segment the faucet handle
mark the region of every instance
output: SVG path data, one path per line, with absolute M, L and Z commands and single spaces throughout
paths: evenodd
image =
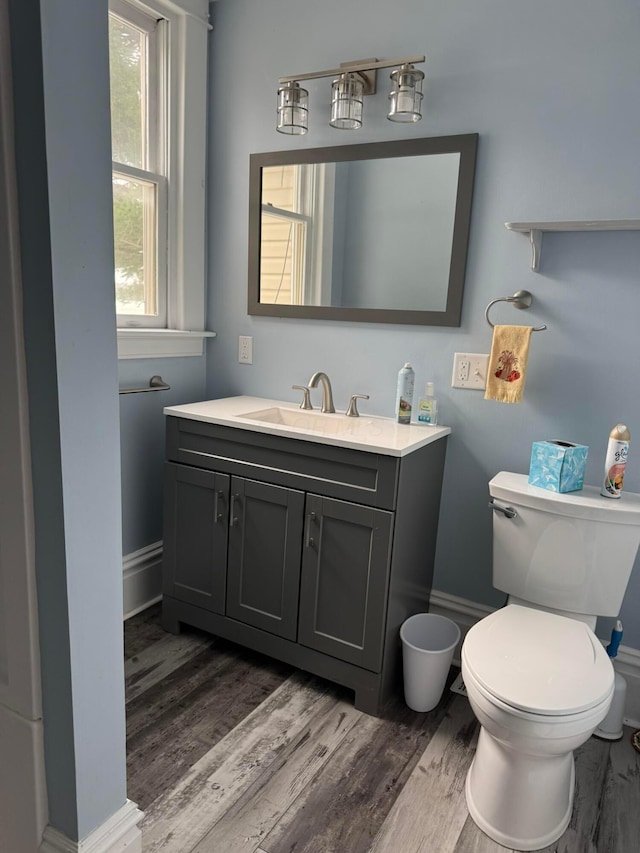
M 299 407 L 302 409 L 309 410 L 313 409 L 310 399 L 310 388 L 306 386 L 296 385 L 292 385 L 292 389 L 299 390 L 303 392 L 303 399 Z
M 359 394 L 355 394 L 351 396 L 348 408 L 346 414 L 347 417 L 359 417 L 359 413 L 357 407 L 357 399 L 363 399 L 368 400 L 370 395 Z

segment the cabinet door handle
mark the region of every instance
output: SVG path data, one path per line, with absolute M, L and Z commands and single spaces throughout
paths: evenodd
M 234 516 L 235 508 L 235 504 L 236 500 L 239 496 L 236 494 L 231 494 L 230 511 L 230 517 L 229 526 L 232 527 L 236 526 L 238 522 L 238 516 Z
M 317 517 L 315 512 L 310 512 L 308 517 L 306 547 L 311 548 L 315 547 L 315 541 L 311 534 L 311 523 L 316 521 Z
M 223 490 L 215 490 L 214 511 L 214 523 L 220 523 L 223 517 L 223 513 L 219 511 L 219 501 L 224 495 Z

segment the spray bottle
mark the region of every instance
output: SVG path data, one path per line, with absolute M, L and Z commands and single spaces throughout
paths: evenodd
M 601 495 L 611 498 L 620 498 L 622 489 L 630 439 L 630 432 L 625 424 L 617 424 L 610 432 L 605 462 L 605 467 Z
M 605 718 L 594 732 L 595 737 L 611 741 L 620 740 L 623 736 L 623 727 L 624 709 L 626 694 L 626 681 L 619 673 L 615 671 L 614 692 L 610 708 Z M 616 657 L 623 634 L 622 622 L 618 619 L 611 635 L 611 639 L 606 651 L 612 660 Z
M 395 411 L 396 413 L 396 419 L 399 424 L 410 424 L 411 420 L 414 392 L 415 374 L 411 364 L 407 362 L 399 372 L 398 377 Z

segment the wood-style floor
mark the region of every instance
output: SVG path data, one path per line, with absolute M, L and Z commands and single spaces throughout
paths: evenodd
M 429 853 L 504 853 L 505 849 L 488 839 L 473 823 L 465 807 L 464 778 L 474 754 L 478 726 L 465 698 L 447 690 L 438 708 L 424 715 L 410 711 L 400 699 L 380 720 L 355 710 L 349 691 L 222 640 L 188 628 L 178 638 L 161 631 L 158 605 L 126 622 L 125 639 L 128 753 L 128 795 L 146 814 L 142 825 L 144 853 Z M 576 753 L 577 788 L 574 814 L 567 832 L 546 853 L 638 853 L 640 849 L 640 756 L 630 745 L 628 729 L 623 740 L 612 744 L 592 738 Z

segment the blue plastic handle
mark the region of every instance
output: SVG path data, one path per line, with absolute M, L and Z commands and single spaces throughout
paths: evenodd
M 610 643 L 607 647 L 607 652 L 610 658 L 615 658 L 617 655 L 618 649 L 623 636 L 623 629 L 621 621 L 617 620 L 615 627 L 612 631 Z

